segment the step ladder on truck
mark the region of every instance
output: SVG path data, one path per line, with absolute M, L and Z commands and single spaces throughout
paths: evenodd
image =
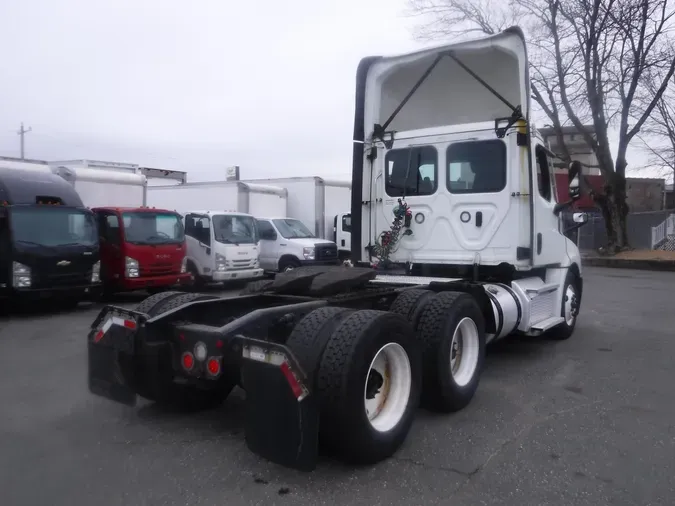
M 566 340 L 573 334 L 582 297 L 582 267 L 578 247 L 563 235 L 560 213 L 582 194 L 579 162 L 569 164 L 569 201 L 556 203 L 549 152 L 530 120 L 530 91 L 524 33 L 516 27 L 489 37 L 393 57 L 372 57 L 362 60 L 357 71 L 351 216 L 352 260 L 355 266 L 307 267 L 249 284 L 239 297 L 224 299 L 213 295 L 166 293 L 147 298 L 134 311 L 108 306 L 100 312 L 89 333 L 89 388 L 95 394 L 133 406 L 138 395 L 153 401 L 201 409 L 221 402 L 237 384 L 246 391 L 246 442 L 251 451 L 280 464 L 310 471 L 316 466 L 319 442 L 351 462 L 377 462 L 393 454 L 405 440 L 419 404 L 448 413 L 468 406 L 478 387 L 487 345 L 515 333 Z M 588 218 L 582 212 L 573 217 L 577 228 Z

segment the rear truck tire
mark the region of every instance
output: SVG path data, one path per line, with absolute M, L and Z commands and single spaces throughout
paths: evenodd
M 424 309 L 436 292 L 420 289 L 407 289 L 398 295 L 388 311 L 405 316 L 412 325 L 416 332 L 421 315 Z
M 174 382 L 173 360 L 170 355 L 165 355 L 158 361 L 158 369 L 150 379 L 140 370 L 138 376 L 147 380 L 137 383 L 137 391 L 138 395 L 163 407 L 174 410 L 191 412 L 214 408 L 223 402 L 237 384 L 239 378 L 232 375 L 223 375 L 215 388 L 206 390 L 191 384 L 179 384 Z M 185 304 L 196 301 L 218 299 L 219 297 L 207 294 L 176 292 L 164 292 L 150 297 L 141 303 L 139 307 L 147 302 L 148 311 L 142 311 L 153 317 L 172 310 Z
M 423 407 L 440 412 L 452 412 L 460 410 L 469 404 L 477 390 L 485 356 L 485 324 L 484 317 L 475 299 L 467 293 L 447 291 L 436 294 L 428 302 L 421 313 L 416 335 L 423 348 L 423 358 L 424 376 L 422 396 Z
M 411 325 L 400 315 L 384 311 L 360 310 L 348 314 L 331 334 L 321 358 L 316 381 L 320 413 L 320 440 L 329 442 L 347 462 L 372 464 L 391 456 L 398 450 L 409 432 L 420 398 L 422 379 L 421 358 Z
M 555 340 L 565 340 L 570 338 L 574 332 L 578 314 L 580 307 L 580 285 L 578 277 L 573 271 L 568 271 L 565 282 L 561 306 L 561 314 L 565 319 L 565 321 L 548 332 L 548 337 Z
M 173 291 L 166 291 L 151 295 L 142 301 L 135 309 L 135 311 L 147 314 L 151 316 L 155 316 L 153 309 L 161 303 L 165 302 L 167 300 L 178 296 L 183 294 L 183 292 Z
M 241 290 L 240 295 L 248 295 L 260 293 L 264 292 L 267 288 L 271 286 L 274 280 L 263 279 L 250 282 Z
M 300 261 L 295 258 L 282 258 L 279 263 L 279 272 L 288 272 L 292 270 L 301 266 Z

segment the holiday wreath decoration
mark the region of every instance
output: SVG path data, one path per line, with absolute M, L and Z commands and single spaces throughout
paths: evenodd
M 413 234 L 410 228 L 413 213 L 403 198 L 399 198 L 397 207 L 396 205 L 393 210 L 394 218 L 389 230 L 383 231 L 375 242 L 372 251 L 374 256 L 379 260 L 378 264 L 378 268 L 385 268 L 389 266 L 390 262 L 390 257 L 397 249 L 401 236 Z

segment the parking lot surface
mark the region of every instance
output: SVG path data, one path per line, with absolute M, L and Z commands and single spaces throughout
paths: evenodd
M 469 407 L 453 415 L 433 415 L 421 410 L 405 444 L 396 456 L 373 467 L 353 468 L 325 458 L 314 473 L 301 473 L 268 463 L 248 451 L 243 436 L 243 394 L 237 390 L 219 410 L 186 416 L 163 412 L 148 402 L 131 409 L 90 395 L 86 385 L 86 333 L 100 307 L 81 307 L 75 312 L 23 314 L 0 318 L 0 504 L 10 506 L 253 505 L 433 505 L 437 504 L 488 505 L 663 505 L 675 502 L 675 405 L 672 401 L 675 382 L 675 311 L 672 306 L 675 274 L 586 268 L 583 305 L 574 337 L 564 342 L 518 338 L 509 339 L 490 350 L 478 393 Z M 138 299 L 122 299 L 119 304 L 133 308 Z

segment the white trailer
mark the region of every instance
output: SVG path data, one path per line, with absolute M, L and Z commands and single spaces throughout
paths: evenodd
M 9 157 L 0 156 L 0 167 L 10 169 L 29 170 L 43 172 L 51 172 L 49 164 L 47 161 Z
M 247 180 L 247 182 L 269 184 L 282 187 L 288 190 L 288 208 L 287 216 L 299 220 L 319 238 L 328 240 L 338 243 L 339 252 L 348 252 L 350 248 L 349 238 L 340 235 L 336 236 L 336 217 L 342 223 L 342 216 L 351 210 L 351 182 L 347 181 L 331 180 L 313 176 L 315 177 L 299 177 Z
M 54 173 L 69 182 L 80 196 L 85 207 L 139 207 L 145 205 L 146 199 L 147 178 L 136 165 L 122 163 L 79 160 L 50 162 L 48 161 L 21 159 L 8 157 L 0 157 L 0 165 L 5 168 Z
M 85 206 L 90 207 L 124 207 L 135 208 L 144 206 L 146 202 L 147 177 L 139 173 L 119 171 L 99 170 L 92 168 L 58 166 L 53 171 L 64 179 L 72 184 L 82 199 Z
M 182 213 L 195 209 L 203 209 L 236 212 L 254 215 L 263 215 L 286 216 L 287 210 L 287 191 L 283 188 L 267 185 L 246 183 L 239 181 L 218 181 L 214 182 L 198 182 L 175 185 L 153 186 L 148 186 L 148 206 L 177 210 Z

